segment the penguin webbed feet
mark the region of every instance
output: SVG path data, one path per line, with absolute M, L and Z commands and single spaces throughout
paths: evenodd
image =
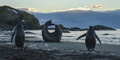
M 24 47 L 16 47 L 15 50 L 24 50 Z
M 13 40 L 9 41 L 12 42 L 12 41 Z
M 100 46 L 102 44 L 100 41 Z
M 88 51 L 94 51 L 96 50 L 92 49 L 88 48 Z

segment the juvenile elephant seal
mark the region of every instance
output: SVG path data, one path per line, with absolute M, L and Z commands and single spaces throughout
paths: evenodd
M 50 21 L 46 22 L 42 30 L 42 36 L 45 42 L 60 42 L 62 35 L 62 31 L 59 25 L 52 24 L 52 20 L 48 20 Z M 55 32 L 51 33 L 48 31 L 48 26 L 50 26 L 51 25 L 55 25 Z

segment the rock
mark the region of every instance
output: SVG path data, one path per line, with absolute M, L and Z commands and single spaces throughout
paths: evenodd
M 37 34 L 32 32 L 27 31 L 24 33 L 29 34 Z
M 70 31 L 68 30 L 63 29 L 62 32 L 65 33 L 70 33 Z
M 11 7 L 7 6 L 0 6 L 0 30 L 12 30 L 14 26 L 18 23 L 19 20 L 21 20 L 21 15 L 24 17 L 22 19 L 26 21 L 27 21 L 25 25 L 25 29 L 38 29 L 40 27 L 38 19 L 33 15 L 30 14 L 24 11 L 21 11 Z
M 104 33 L 106 34 L 102 34 L 105 35 L 111 35 L 107 33 Z
M 101 25 L 95 25 L 94 28 L 96 30 L 116 30 L 110 27 L 108 27 Z

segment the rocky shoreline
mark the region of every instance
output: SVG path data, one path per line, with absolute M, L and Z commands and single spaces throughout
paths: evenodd
M 0 46 L 0 60 L 99 60 L 97 59 L 102 60 L 117 60 L 118 59 L 119 60 L 120 59 L 119 56 L 118 56 L 114 53 L 107 52 L 93 51 L 88 51 L 80 50 L 79 52 L 70 50 L 66 51 L 68 52 L 63 52 L 59 50 L 51 50 L 51 51 L 39 49 L 34 49 L 26 48 L 23 50 L 17 50 L 15 49 L 11 46 Z

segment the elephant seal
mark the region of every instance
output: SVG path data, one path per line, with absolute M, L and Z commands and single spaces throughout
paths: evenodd
M 42 30 L 42 36 L 45 42 L 60 42 L 62 35 L 62 31 L 59 25 L 52 24 L 52 20 L 47 21 L 44 25 L 44 26 Z M 52 26 L 50 25 L 55 25 L 55 32 L 51 33 L 48 31 L 48 26 Z

